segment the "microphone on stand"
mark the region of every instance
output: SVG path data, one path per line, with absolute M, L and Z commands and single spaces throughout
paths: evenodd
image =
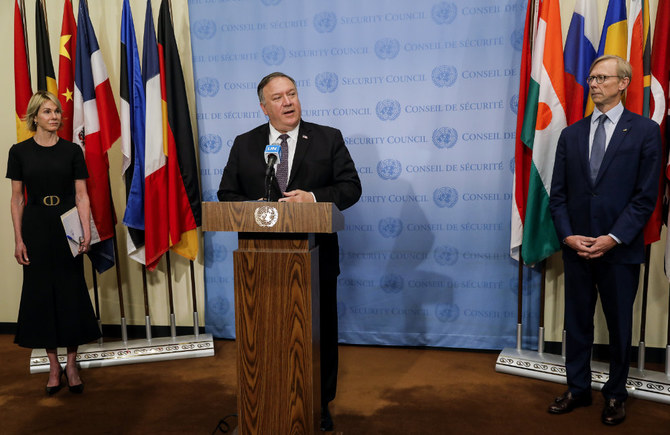
M 281 163 L 281 146 L 278 144 L 270 144 L 265 147 L 264 157 L 266 164 L 266 175 L 265 179 L 266 195 L 265 194 L 266 201 L 270 201 L 270 193 L 272 184 L 272 180 L 275 179 L 275 165 Z

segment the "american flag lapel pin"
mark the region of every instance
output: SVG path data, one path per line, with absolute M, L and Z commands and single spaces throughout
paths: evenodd
M 306 140 L 307 138 L 308 140 L 308 136 L 304 134 L 303 133 L 302 138 Z

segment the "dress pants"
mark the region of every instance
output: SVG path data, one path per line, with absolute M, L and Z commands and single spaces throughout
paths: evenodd
M 599 293 L 608 328 L 610 365 L 609 379 L 602 388 L 602 393 L 605 398 L 623 401 L 627 398 L 626 385 L 630 364 L 632 325 L 632 309 L 638 285 L 640 268 L 639 264 L 612 264 L 601 259 L 589 260 L 565 261 L 565 313 L 566 345 L 566 365 L 568 386 L 573 395 L 590 394 L 591 386 L 591 371 L 590 364 L 594 335 L 594 317 L 596 301 Z

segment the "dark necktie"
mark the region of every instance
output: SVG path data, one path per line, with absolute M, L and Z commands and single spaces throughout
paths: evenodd
M 609 118 L 603 113 L 599 118 L 593 141 L 591 152 L 590 162 L 591 178 L 594 182 L 596 178 L 605 153 L 606 137 L 604 122 Z
M 288 162 L 289 156 L 287 139 L 290 137 L 286 134 L 283 134 L 278 137 L 281 139 L 280 147 L 281 145 L 281 157 L 280 162 L 277 166 L 276 171 L 276 177 L 280 188 L 282 192 L 285 192 L 287 186 L 288 178 Z

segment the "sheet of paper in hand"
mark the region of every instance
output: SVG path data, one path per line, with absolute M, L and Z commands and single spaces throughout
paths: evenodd
M 83 232 L 83 228 L 79 216 L 77 208 L 74 207 L 60 216 L 69 245 L 73 256 L 78 256 L 80 243 L 84 241 Z M 90 222 L 91 238 L 91 245 L 100 241 L 100 238 L 91 214 Z

